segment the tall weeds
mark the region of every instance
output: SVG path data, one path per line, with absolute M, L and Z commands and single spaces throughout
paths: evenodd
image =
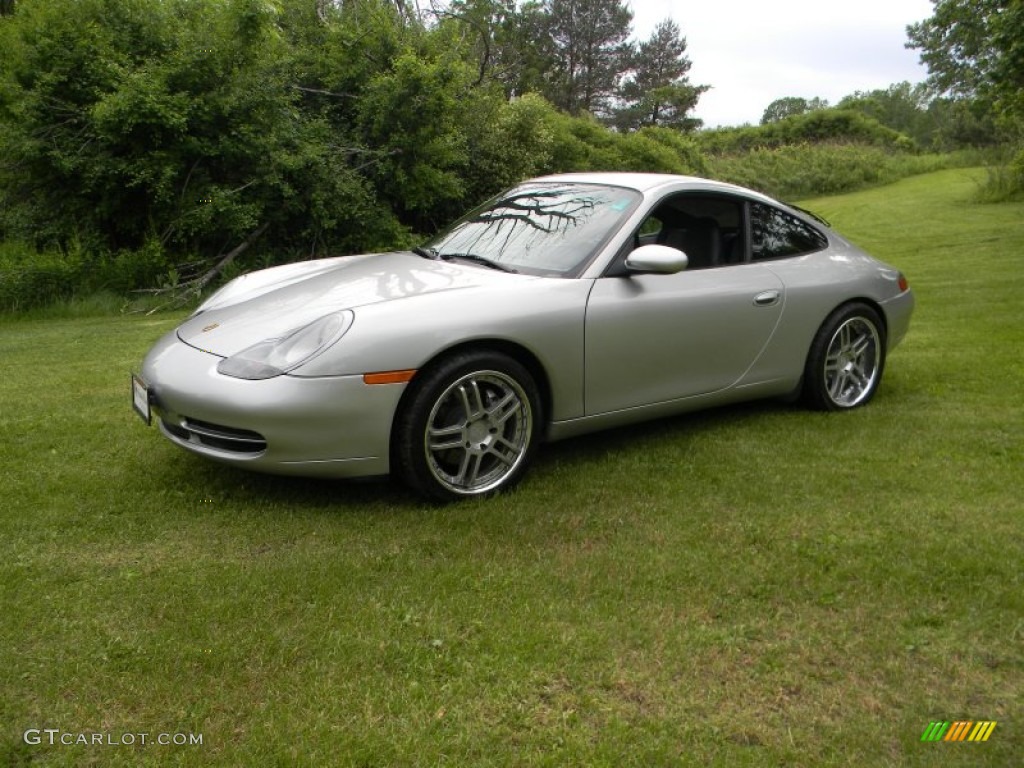
M 712 177 L 758 190 L 775 197 L 795 198 L 838 193 L 889 183 L 907 176 L 969 165 L 977 161 L 976 153 L 962 152 L 947 154 L 915 154 L 862 144 L 848 143 L 826 143 L 754 148 L 746 152 L 709 157 L 706 164 Z

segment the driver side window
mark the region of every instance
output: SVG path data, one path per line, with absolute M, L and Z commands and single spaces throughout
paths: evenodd
M 742 205 L 738 201 L 715 195 L 695 193 L 685 193 L 669 197 L 660 203 L 641 225 L 634 239 L 634 247 L 652 244 L 665 245 L 684 252 L 690 261 L 687 270 L 718 267 L 743 262 L 742 236 Z
M 652 214 L 642 223 L 639 231 L 638 229 L 636 247 L 644 245 L 657 244 L 658 240 L 658 236 L 664 226 L 662 221 Z

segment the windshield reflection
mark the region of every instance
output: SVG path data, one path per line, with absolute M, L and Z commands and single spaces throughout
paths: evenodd
M 621 188 L 582 184 L 534 184 L 515 188 L 466 216 L 446 232 L 428 244 L 440 258 L 464 255 L 505 265 L 525 273 L 572 276 L 581 269 L 634 209 L 640 199 L 639 193 Z

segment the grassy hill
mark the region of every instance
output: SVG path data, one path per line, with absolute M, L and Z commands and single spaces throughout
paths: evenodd
M 876 402 L 857 412 L 827 416 L 773 403 L 731 408 L 548 446 L 520 490 L 508 496 L 442 508 L 426 506 L 387 483 L 335 483 L 252 476 L 188 456 L 143 427 L 128 407 L 128 372 L 179 316 L 0 320 L 0 527 L 0 765 L 583 765 L 1006 766 L 1024 751 L 1020 698 L 1024 685 L 1024 387 L 1024 204 L 980 205 L 969 202 L 983 171 L 957 170 L 909 178 L 886 188 L 805 202 L 853 240 L 907 272 L 919 302 L 911 334 L 891 358 Z M 994 720 L 999 723 L 985 744 L 921 743 L 921 735 L 933 720 Z M 105 737 L 131 746 L 25 744 L 28 728 Z M 155 745 L 161 733 L 202 735 L 202 745 Z

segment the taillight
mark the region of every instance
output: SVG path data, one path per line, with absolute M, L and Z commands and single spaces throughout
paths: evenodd
M 905 276 L 901 273 L 899 273 L 898 278 L 898 286 L 901 293 L 907 291 L 909 287 L 909 284 Z

